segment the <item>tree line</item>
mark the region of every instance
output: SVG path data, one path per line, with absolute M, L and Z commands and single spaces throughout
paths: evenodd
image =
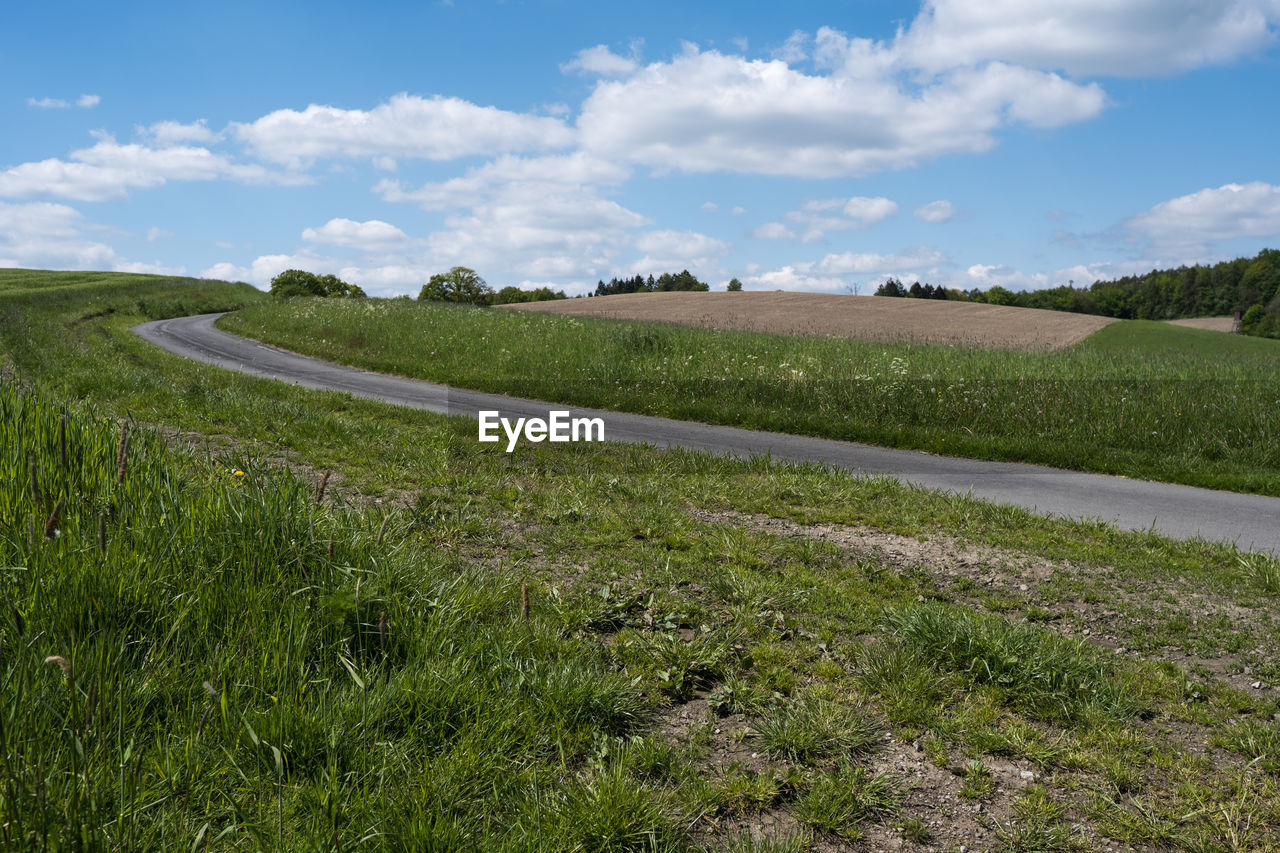
M 442 301 L 486 306 L 563 299 L 567 298 L 565 292 L 542 287 L 527 290 L 509 285 L 495 291 L 476 271 L 458 265 L 447 272 L 433 275 L 422 288 L 417 299 L 425 301 Z M 367 295 L 360 287 L 346 282 L 332 275 L 320 275 L 303 270 L 291 269 L 282 272 L 271 280 L 270 294 L 281 297 L 308 296 L 330 298 L 363 298 Z
M 639 275 L 626 279 L 613 278 L 607 283 L 600 279 L 592 296 L 602 296 L 646 292 L 663 292 L 682 291 L 705 292 L 709 290 L 709 285 L 699 280 L 686 269 L 676 274 L 664 273 L 656 278 L 651 274 L 646 278 Z
M 915 283 L 909 288 L 891 277 L 875 291 L 878 296 L 948 299 L 1091 314 L 1126 319 L 1163 320 L 1241 314 L 1241 331 L 1247 334 L 1280 338 L 1280 250 L 1264 249 L 1256 255 L 1208 265 L 1184 266 L 1096 282 L 1086 287 L 1075 287 L 1073 282 L 1053 288 L 1015 292 L 1001 286 L 965 291 Z

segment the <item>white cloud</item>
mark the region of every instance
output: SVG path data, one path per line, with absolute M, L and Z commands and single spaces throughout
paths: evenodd
M 1245 184 L 1230 183 L 1217 188 L 1208 188 L 1163 202 L 1128 219 L 1123 226 L 1131 235 L 1162 250 L 1183 256 L 1204 254 L 1209 243 L 1240 237 L 1280 237 L 1280 186 L 1259 182 Z
M 41 98 L 27 98 L 27 105 L 42 109 L 63 109 L 71 107 L 72 103 L 64 99 L 45 97 Z M 100 96 L 95 94 L 83 94 L 75 100 L 74 105 L 81 108 L 91 108 L 97 106 L 101 100 Z
M 867 52 L 864 43 L 828 39 L 825 45 L 825 62 L 843 61 L 837 74 L 806 74 L 781 61 L 751 60 L 690 47 L 670 61 L 650 64 L 623 80 L 600 81 L 582 107 L 578 123 L 583 148 L 604 157 L 690 172 L 729 171 L 804 177 L 862 176 L 879 170 L 908 167 L 948 153 L 985 151 L 995 143 L 993 133 L 1002 126 L 1020 123 L 1049 127 L 1093 117 L 1105 107 L 1105 95 L 1096 84 L 1081 85 L 1052 74 L 996 63 L 980 68 L 962 68 L 919 83 L 895 77 L 891 60 L 856 63 L 854 54 Z
M 739 216 L 744 214 L 748 211 L 744 207 L 740 206 L 734 206 L 731 211 L 731 214 L 735 216 Z
M 436 96 L 428 98 L 402 93 L 368 111 L 312 104 L 303 110 L 281 109 L 247 124 L 232 124 L 233 133 L 262 158 L 294 166 L 322 157 L 391 157 L 442 160 L 496 153 L 560 148 L 572 144 L 574 134 L 560 119 L 505 111 L 494 107 L 483 107 L 457 98 Z
M 856 196 L 848 199 L 840 198 L 812 199 L 805 202 L 799 209 L 788 212 L 785 218 L 803 228 L 798 232 L 780 222 L 770 222 L 755 229 L 751 234 L 760 239 L 800 239 L 807 243 L 821 240 L 828 231 L 856 230 L 869 227 L 897 214 L 899 206 L 889 198 Z
M 937 224 L 944 223 L 950 220 L 954 214 L 954 208 L 950 201 L 944 200 L 937 200 L 921 206 L 914 211 L 914 215 L 925 222 Z
M 374 189 L 387 201 L 414 201 L 426 209 L 460 211 L 445 217 L 445 229 L 429 235 L 426 246 L 440 263 L 515 270 L 526 276 L 587 278 L 604 275 L 631 244 L 631 231 L 648 224 L 650 220 L 601 195 L 602 188 L 615 186 L 629 178 L 630 169 L 581 152 L 527 159 L 508 155 L 469 170 L 460 177 L 410 190 L 393 180 L 383 180 Z
M 219 139 L 220 135 L 209 129 L 205 119 L 200 119 L 195 122 L 186 124 L 174 121 L 162 121 L 143 128 L 138 128 L 139 135 L 149 138 L 162 146 L 169 146 L 187 142 L 209 143 Z
M 795 232 L 782 222 L 769 222 L 755 228 L 750 233 L 753 238 L 765 240 L 793 240 L 799 238 Z
M 743 279 L 747 283 L 762 289 L 773 289 L 832 292 L 848 290 L 851 284 L 850 276 L 874 276 L 882 278 L 892 275 L 902 277 L 910 273 L 936 273 L 939 267 L 947 263 L 947 257 L 935 248 L 921 247 L 896 254 L 862 253 L 831 253 L 816 261 L 792 264 Z
M 913 271 L 936 267 L 947 262 L 946 256 L 936 249 L 922 247 L 898 254 L 860 253 L 849 252 L 826 254 L 819 262 L 798 265 L 802 271 L 828 275 L 873 274 L 887 275 L 909 270 Z
M 360 265 L 306 252 L 289 254 L 276 254 L 257 256 L 247 267 L 226 261 L 215 264 L 199 273 L 201 277 L 246 282 L 265 289 L 276 275 L 287 269 L 303 269 L 321 274 L 333 274 L 344 280 L 359 286 L 371 296 L 391 296 L 407 293 L 415 295 L 430 275 L 440 270 L 428 261 L 420 259 L 404 259 L 383 264 Z
M 843 214 L 859 227 L 868 227 L 898 213 L 898 205 L 886 197 L 853 197 L 846 202 L 843 208 Z
M 302 239 L 309 242 L 353 248 L 369 251 L 377 251 L 403 246 L 409 242 L 409 237 L 400 229 L 382 220 L 371 220 L 360 222 L 344 218 L 333 218 L 319 228 L 307 228 L 302 233 Z
M 847 283 L 841 278 L 825 276 L 815 276 L 789 265 L 780 268 L 755 275 L 750 275 L 743 279 L 745 286 L 751 289 L 817 292 L 835 292 L 843 290 Z
M 372 158 L 371 162 L 374 168 L 380 171 L 393 172 L 397 171 L 398 167 L 398 163 L 394 158 L 387 156 L 379 156 Z
M 984 290 L 994 286 L 1000 286 L 1012 291 L 1041 289 L 1051 285 L 1051 279 L 1045 272 L 1029 273 L 1001 264 L 975 264 L 966 269 L 963 276 L 955 280 L 962 289 L 980 288 Z
M 692 261 L 708 259 L 726 254 L 730 247 L 727 242 L 693 231 L 648 231 L 636 237 L 635 246 L 646 254 L 667 257 L 667 259 Z
M 146 238 L 148 242 L 155 242 L 158 240 L 174 236 L 173 232 L 161 228 L 157 226 L 152 226 L 146 233 Z
M 1063 70 L 1074 75 L 1160 75 L 1223 62 L 1264 49 L 1276 41 L 1273 27 L 1280 18 L 1280 5 L 1272 0 L 1130 0 L 989 0 L 979 3 L 962 0 L 930 0 L 894 46 L 905 62 L 933 71 L 997 60 L 1033 68 Z
M 294 173 L 277 173 L 255 164 L 239 164 L 204 147 L 178 146 L 155 148 L 135 143 L 121 144 L 109 136 L 101 135 L 97 145 L 71 153 L 71 162 L 55 158 L 21 164 L 0 173 L 0 197 L 58 196 L 84 201 L 98 201 L 126 196 L 129 189 L 155 187 L 170 181 L 197 181 L 228 179 L 243 183 L 293 185 L 311 182 L 308 177 Z
M 703 212 L 713 213 L 719 211 L 719 206 L 714 202 L 709 201 L 704 203 L 699 207 Z
M 809 34 L 796 29 L 781 46 L 771 52 L 772 57 L 788 64 L 796 64 L 804 61 L 808 58 L 809 46 L 811 40 Z
M 117 261 L 113 266 L 113 271 L 141 274 L 146 274 L 180 276 L 187 274 L 185 266 L 173 266 L 158 262 L 139 262 Z
M 569 154 L 530 158 L 507 155 L 477 167 L 469 168 L 463 176 L 438 183 L 430 183 L 416 190 L 404 190 L 399 181 L 384 180 L 373 188 L 387 201 L 414 201 L 428 211 L 469 206 L 498 194 L 522 188 L 556 191 L 602 185 L 609 186 L 620 184 L 630 176 L 629 168 L 580 152 Z
M 184 274 L 186 269 L 159 264 L 131 262 L 118 256 L 110 245 L 86 237 L 84 231 L 96 227 L 85 223 L 81 214 L 70 206 L 45 202 L 13 204 L 0 202 L 0 267 L 18 267 L 60 269 L 107 269 L 125 272 L 146 272 L 168 274 Z
M 603 76 L 624 76 L 635 71 L 639 64 L 634 57 L 629 58 L 614 54 L 608 46 L 602 44 L 580 50 L 571 61 L 559 66 L 562 73 L 576 73 Z

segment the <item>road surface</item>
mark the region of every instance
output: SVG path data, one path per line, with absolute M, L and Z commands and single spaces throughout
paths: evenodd
M 1102 519 L 1126 530 L 1152 530 L 1172 538 L 1229 541 L 1242 549 L 1280 555 L 1280 499 L 1071 471 L 1026 464 L 965 459 L 816 438 L 755 431 L 648 416 L 580 408 L 463 389 L 365 371 L 302 356 L 221 331 L 213 326 L 220 313 L 149 322 L 134 328 L 141 337 L 177 355 L 248 374 L 434 412 L 475 417 L 480 410 L 498 410 L 504 418 L 532 417 L 547 418 L 549 410 L 568 410 L 572 417 L 602 417 L 607 440 L 691 449 L 741 457 L 768 455 L 775 460 L 820 463 L 860 474 L 892 476 L 907 483 L 1016 506 L 1041 514 L 1078 519 Z

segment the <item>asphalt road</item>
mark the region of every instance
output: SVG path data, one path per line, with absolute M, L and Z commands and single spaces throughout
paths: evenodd
M 572 417 L 601 417 L 607 440 L 680 447 L 742 457 L 768 455 L 776 460 L 821 463 L 861 474 L 894 476 L 903 482 L 1025 508 L 1038 513 L 1078 519 L 1100 518 L 1128 530 L 1153 530 L 1170 537 L 1229 541 L 1244 549 L 1280 555 L 1280 499 L 1019 464 L 965 459 L 832 440 L 755 431 L 656 417 L 588 409 L 462 389 L 364 371 L 298 355 L 218 330 L 213 324 L 219 313 L 151 322 L 134 328 L 141 337 L 179 356 L 260 377 L 441 413 L 476 417 L 480 410 L 499 410 L 504 418 L 547 417 L 549 410 L 569 410 Z

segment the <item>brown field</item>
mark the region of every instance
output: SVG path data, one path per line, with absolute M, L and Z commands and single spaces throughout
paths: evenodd
M 1194 328 L 1231 333 L 1234 328 L 1234 317 L 1222 317 L 1195 318 L 1167 321 L 1172 324 Z
M 655 322 L 780 334 L 854 338 L 875 341 L 977 346 L 1000 349 L 1051 350 L 1068 347 L 1115 320 L 1111 318 L 1044 310 L 960 302 L 862 296 L 783 292 L 696 293 L 676 292 L 631 294 L 504 306 L 509 308 L 581 317 Z

